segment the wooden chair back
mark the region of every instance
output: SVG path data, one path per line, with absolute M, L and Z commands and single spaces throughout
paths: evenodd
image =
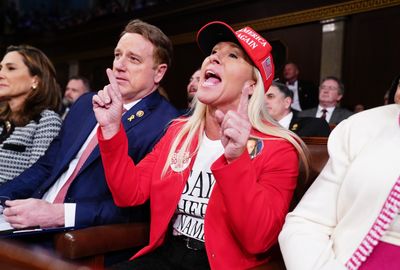
M 55 269 L 60 270 L 89 270 L 89 267 L 81 266 L 69 263 L 58 258 L 53 254 L 52 254 L 47 251 L 37 248 L 29 248 L 18 244 L 12 241 L 0 240 L 0 269 L 15 270 L 51 270 Z
M 294 197 L 292 203 L 292 209 L 296 206 L 304 194 L 321 172 L 327 162 L 329 158 L 327 149 L 327 145 L 328 137 L 303 137 L 302 139 L 307 146 L 310 154 L 310 161 L 309 174 L 307 178 L 305 166 L 301 164 L 298 179 L 298 184 L 294 194 Z

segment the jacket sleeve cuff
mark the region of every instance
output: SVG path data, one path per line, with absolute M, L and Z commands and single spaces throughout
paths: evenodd
M 250 164 L 251 162 L 250 156 L 246 150 L 244 151 L 243 151 L 242 155 L 230 163 L 226 160 L 225 156 L 223 155 L 219 158 L 212 164 L 211 169 L 214 175 L 224 175 L 226 174 L 231 175 L 232 171 L 236 171 L 238 167 L 245 166 L 247 165 L 245 164 Z
M 65 211 L 64 220 L 64 226 L 67 227 L 73 227 L 75 226 L 75 222 L 76 204 L 74 203 L 64 203 L 64 213 Z
M 119 131 L 111 138 L 109 139 L 104 139 L 101 128 L 99 125 L 97 132 L 97 136 L 101 152 L 105 153 L 114 151 L 115 149 L 121 147 L 119 146 L 124 144 L 123 143 L 127 141 L 127 139 L 125 131 L 121 122 Z

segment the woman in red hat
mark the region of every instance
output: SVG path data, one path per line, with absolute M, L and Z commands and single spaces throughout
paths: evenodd
M 164 136 L 149 155 L 136 166 L 128 156 L 127 139 L 119 121 L 122 111 L 122 105 L 118 83 L 110 73 L 110 86 L 93 98 L 94 110 L 100 126 L 98 133 L 100 148 L 107 180 L 117 206 L 127 207 L 141 204 L 150 199 L 151 211 L 150 242 L 129 261 L 118 265 L 114 269 L 246 269 L 268 262 L 268 251 L 276 242 L 290 204 L 298 173 L 298 155 L 307 163 L 301 141 L 294 134 L 280 127 L 267 115 L 263 103 L 264 94 L 272 82 L 274 70 L 270 44 L 251 28 L 246 27 L 235 32 L 230 26 L 222 22 L 212 22 L 201 28 L 196 39 L 200 48 L 207 56 L 202 65 L 195 109 L 190 117 L 178 119 L 171 124 Z M 250 156 L 246 147 L 248 139 L 256 141 L 256 151 Z

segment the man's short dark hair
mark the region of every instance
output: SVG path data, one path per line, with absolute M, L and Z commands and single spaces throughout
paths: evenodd
M 278 88 L 280 92 L 284 95 L 285 99 L 287 97 L 290 97 L 293 101 L 293 92 L 290 90 L 289 89 L 285 84 L 278 82 L 274 82 L 276 81 L 272 82 L 272 86 L 274 86 Z
M 297 64 L 291 61 L 287 61 L 289 62 L 286 62 L 284 66 L 289 65 L 289 64 L 292 65 L 299 71 L 299 68 Z
M 72 76 L 69 78 L 69 82 L 71 80 L 81 80 L 83 84 L 85 87 L 86 91 L 90 91 L 91 87 L 90 89 L 90 83 L 89 79 L 86 78 L 86 77 L 79 75 L 74 75 L 76 76 Z
M 135 33 L 141 35 L 148 40 L 154 45 L 154 59 L 156 64 L 167 64 L 168 68 L 171 67 L 173 51 L 173 47 L 172 43 L 168 37 L 157 27 L 153 25 L 149 24 L 138 19 L 136 19 L 129 22 L 120 36 L 122 36 L 127 33 Z

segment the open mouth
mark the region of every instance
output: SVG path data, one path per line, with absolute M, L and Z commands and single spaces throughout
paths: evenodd
M 221 82 L 221 80 L 220 76 L 213 71 L 211 70 L 207 70 L 205 73 L 205 80 L 203 85 L 208 86 L 212 86 L 217 84 Z

